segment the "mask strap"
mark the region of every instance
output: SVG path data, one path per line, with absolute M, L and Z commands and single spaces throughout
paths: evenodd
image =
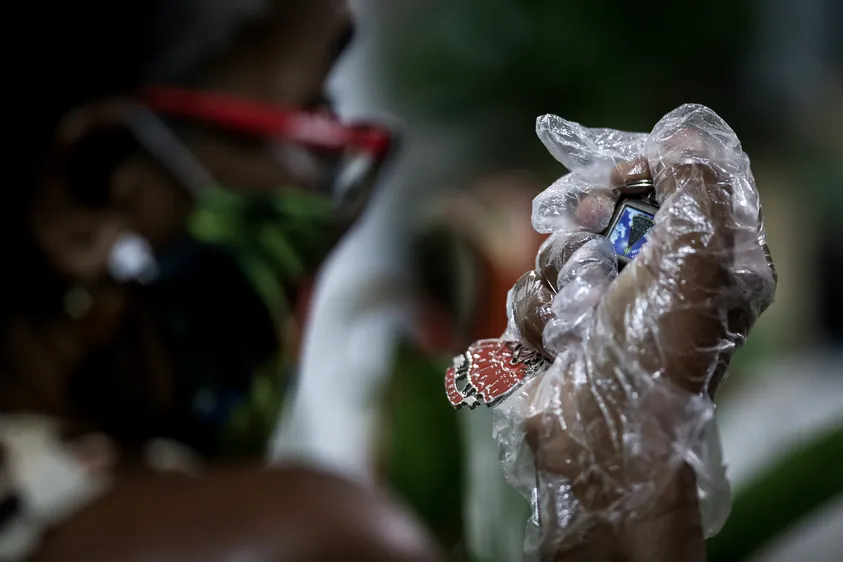
M 160 164 L 170 173 L 173 178 L 189 192 L 192 197 L 196 198 L 210 185 L 214 183 L 213 175 L 187 148 L 157 116 L 148 109 L 141 106 L 133 110 L 126 119 L 125 125 L 141 146 Z M 112 249 L 108 265 L 111 276 L 122 282 L 135 281 L 145 284 L 153 282 L 157 279 L 160 272 L 159 265 L 152 249 L 147 241 L 135 233 L 129 232 L 124 234 Z
M 139 107 L 127 118 L 126 125 L 144 149 L 166 168 L 169 173 L 195 197 L 210 185 L 214 184 L 214 178 L 212 174 L 158 117 L 148 109 L 144 107 Z

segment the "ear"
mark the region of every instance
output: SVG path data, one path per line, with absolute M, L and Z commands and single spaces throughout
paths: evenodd
M 116 99 L 74 109 L 62 119 L 55 133 L 44 180 L 32 202 L 29 217 L 31 229 L 45 255 L 58 271 L 77 282 L 94 281 L 105 275 L 110 251 L 123 227 L 121 215 L 105 207 L 111 203 L 115 189 L 112 176 L 115 168 L 132 148 L 127 142 L 114 142 L 116 138 L 130 139 L 124 124 L 134 104 Z
M 77 202 L 97 207 L 110 202 L 115 190 L 113 174 L 128 157 L 136 153 L 137 141 L 126 125 L 138 105 L 118 98 L 78 108 L 67 114 L 61 123 L 57 133 L 56 146 L 57 171 L 61 174 L 60 180 L 67 185 Z
M 131 114 L 139 107 L 136 101 L 125 98 L 112 98 L 92 104 L 76 108 L 68 113 L 62 120 L 56 134 L 56 146 L 61 151 L 66 151 L 87 137 L 97 133 L 106 131 L 123 125 Z
M 73 457 L 92 475 L 107 473 L 116 466 L 118 455 L 116 446 L 112 440 L 107 436 L 103 434 L 92 434 L 72 440 L 67 445 Z

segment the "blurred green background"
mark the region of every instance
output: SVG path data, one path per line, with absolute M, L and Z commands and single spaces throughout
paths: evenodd
M 341 87 L 366 91 L 349 112 L 390 111 L 402 120 L 408 140 L 403 162 L 393 177 L 392 196 L 371 219 L 393 234 L 413 211 L 412 201 L 428 202 L 465 188 L 484 177 L 527 169 L 537 180 L 537 192 L 565 172 L 535 138 L 534 121 L 539 114 L 554 113 L 587 125 L 646 131 L 666 112 L 685 102 L 710 105 L 734 127 L 748 151 L 764 202 L 769 241 L 781 276 L 777 304 L 763 318 L 733 365 L 732 374 L 719 399 L 726 458 L 735 488 L 735 511 L 724 531 L 710 542 L 710 561 L 832 559 L 843 550 L 843 482 L 843 360 L 843 300 L 840 289 L 843 182 L 843 30 L 838 0 L 715 0 L 695 3 L 555 0 L 362 0 L 357 3 L 363 44 L 339 79 Z M 438 384 L 444 357 L 434 361 L 404 346 L 395 363 L 392 393 L 405 393 L 390 421 L 392 446 L 388 472 L 392 482 L 443 537 L 457 530 L 455 497 L 464 497 L 473 477 L 468 459 L 459 468 L 453 464 L 454 440 L 434 438 L 466 430 L 465 423 L 444 410 Z M 411 235 L 375 237 L 384 248 L 404 244 Z M 509 504 L 515 524 L 525 516 L 517 499 Z M 832 529 L 819 538 L 810 533 L 830 525 Z

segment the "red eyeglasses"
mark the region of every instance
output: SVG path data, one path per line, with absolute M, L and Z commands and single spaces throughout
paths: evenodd
M 169 117 L 213 125 L 223 130 L 260 139 L 290 143 L 333 155 L 336 162 L 333 190 L 342 214 L 352 217 L 358 216 L 367 202 L 384 163 L 395 150 L 396 138 L 391 130 L 381 125 L 368 123 L 346 124 L 331 115 L 314 111 L 287 109 L 221 94 L 166 87 L 152 87 L 142 92 L 140 99 L 147 110 L 137 112 L 129 124 L 137 139 L 180 179 L 190 190 L 197 191 L 210 182 L 210 176 L 206 170 L 154 116 Z
M 287 109 L 219 94 L 166 87 L 152 87 L 143 92 L 141 99 L 150 110 L 161 115 L 209 123 L 234 132 L 251 136 L 286 141 L 321 150 L 365 152 L 375 159 L 385 158 L 392 148 L 393 138 L 390 131 L 377 125 L 347 125 L 324 113 Z

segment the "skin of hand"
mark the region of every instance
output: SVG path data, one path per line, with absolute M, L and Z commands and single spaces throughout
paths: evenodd
M 536 269 L 524 275 L 512 290 L 510 316 L 523 344 L 557 358 L 556 375 L 529 382 L 520 396 L 527 438 L 537 469 L 544 537 L 542 555 L 545 560 L 687 560 L 704 560 L 704 544 L 693 469 L 671 457 L 671 439 L 676 439 L 693 408 L 687 405 L 705 395 L 713 397 L 734 351 L 743 343 L 753 323 L 774 299 L 776 277 L 763 236 L 762 221 L 754 185 L 737 183 L 734 162 L 744 162 L 739 143 L 732 153 L 718 154 L 705 131 L 687 123 L 664 130 L 645 157 L 620 163 L 611 174 L 611 186 L 598 187 L 580 197 L 572 217 L 586 232 L 554 234 L 537 256 Z M 630 180 L 653 177 L 661 208 L 645 249 L 618 275 L 608 259 L 606 241 L 588 231 L 606 228 L 615 202 L 611 188 Z M 559 478 L 568 482 L 583 512 L 599 515 L 571 534 L 558 523 L 553 503 Z M 638 458 L 625 457 L 621 440 L 636 437 L 645 450 Z M 653 485 L 645 502 L 629 508 L 630 488 Z M 757 217 L 742 216 L 745 206 L 757 211 Z

